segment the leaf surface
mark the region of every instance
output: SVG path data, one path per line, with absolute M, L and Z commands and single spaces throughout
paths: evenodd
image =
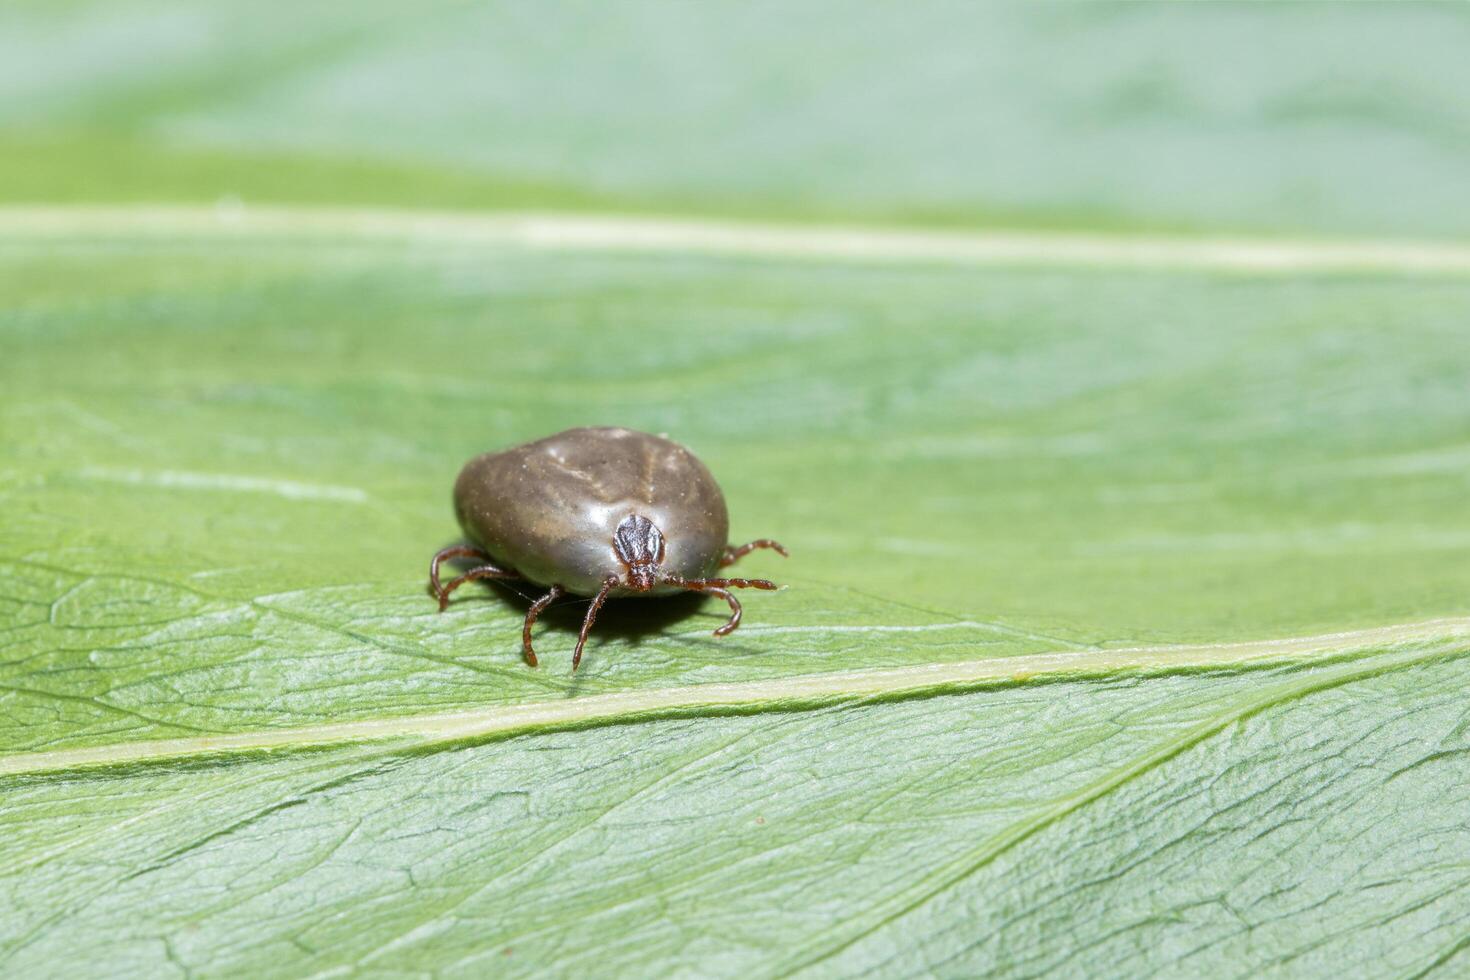
M 512 9 L 367 7 L 354 23 L 310 4 L 281 20 L 244 5 L 26 8 L 0 14 L 1 197 L 0 286 L 0 960 L 6 974 L 59 976 L 610 975 L 1415 975 L 1466 968 L 1470 535 L 1470 251 L 1450 237 L 1465 232 L 1451 153 L 1464 122 L 1440 99 L 1464 19 L 1442 12 L 1205 13 L 1217 31 L 1170 9 L 990 15 L 984 40 L 1034 66 L 1071 51 L 1075 75 L 1049 81 L 986 59 L 911 58 L 974 40 L 958 29 L 924 42 L 907 12 L 874 36 L 819 4 L 790 15 L 790 39 L 826 38 L 827 83 L 788 78 L 784 116 L 721 101 L 782 86 L 766 13 L 717 13 L 721 29 L 667 15 L 664 59 L 628 66 L 619 43 L 666 15 L 620 4 L 577 44 L 585 73 L 506 87 L 554 65 Z M 746 597 L 743 626 L 717 640 L 724 606 L 695 599 L 609 605 L 577 676 L 567 672 L 582 600 L 556 603 L 538 627 L 539 670 L 521 663 L 518 631 L 533 589 L 468 586 L 441 615 L 425 589 L 429 555 L 457 538 L 448 490 L 468 456 L 586 423 L 664 431 L 699 453 L 725 488 L 735 538 L 777 537 L 793 555 L 752 554 L 739 568 L 784 584 Z M 1232 98 L 1235 61 L 1163 42 L 1153 75 L 1096 54 L 1162 37 L 1253 38 L 1264 30 L 1280 48 Z M 1387 85 L 1367 95 L 1321 83 L 1373 51 Z M 1045 148 L 1064 133 L 1097 168 L 1083 183 Z M 1369 172 L 1402 177 L 1393 198 L 1358 193 Z M 1302 156 L 1258 165 L 1252 148 L 1291 144 Z M 1103 113 L 1134 143 L 1076 126 Z M 976 91 L 973 119 L 936 97 Z M 1395 146 L 1391 161 L 1341 152 L 1362 144 Z M 370 123 L 355 113 L 363 91 L 381 93 Z M 514 53 L 476 61 L 488 37 Z M 146 19 L 151 57 L 129 48 Z M 988 203 L 1021 186 L 1013 211 Z M 1270 230 L 1220 238 L 1197 228 Z

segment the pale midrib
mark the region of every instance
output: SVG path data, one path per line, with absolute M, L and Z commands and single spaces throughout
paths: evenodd
M 1241 643 L 1054 652 L 873 670 L 829 673 L 743 682 L 651 689 L 455 712 L 403 716 L 217 736 L 200 736 L 18 754 L 0 758 L 0 775 L 14 775 L 252 751 L 317 747 L 356 742 L 404 740 L 422 744 L 465 741 L 517 732 L 641 719 L 692 710 L 751 710 L 814 706 L 856 698 L 893 696 L 1046 678 L 1306 663 L 1428 642 L 1470 638 L 1470 616 L 1311 636 Z
M 174 236 L 342 238 L 366 244 L 376 240 L 473 244 L 555 250 L 662 252 L 885 262 L 943 262 L 970 265 L 1020 265 L 1168 268 L 1258 272 L 1361 271 L 1470 274 L 1470 246 L 1451 242 L 1375 240 L 1317 240 L 1110 233 L 991 231 L 935 231 L 723 221 L 693 217 L 672 218 L 564 213 L 473 212 L 269 206 L 212 206 L 158 205 L 44 205 L 0 207 L 0 236 L 169 238 Z

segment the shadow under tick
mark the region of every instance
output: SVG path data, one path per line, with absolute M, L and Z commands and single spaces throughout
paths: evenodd
M 608 600 L 601 610 L 597 622 L 598 639 L 622 639 L 633 641 L 646 637 L 668 634 L 676 624 L 697 616 L 706 608 L 722 611 L 725 605 L 711 596 L 690 592 L 652 598 L 621 598 Z M 548 606 L 539 616 L 536 626 L 537 634 L 569 635 L 574 642 L 582 623 L 590 597 L 566 596 Z M 547 591 L 545 587 L 519 580 L 491 580 L 472 583 L 522 617 L 532 602 Z M 473 559 L 457 558 L 444 562 L 445 567 L 463 573 L 478 564 Z M 701 630 L 690 639 L 704 638 L 709 631 Z M 727 644 L 733 653 L 736 649 L 735 644 Z M 514 640 L 518 649 L 519 634 Z

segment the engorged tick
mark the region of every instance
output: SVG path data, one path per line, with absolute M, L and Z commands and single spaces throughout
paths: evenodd
M 454 485 L 454 504 L 460 525 L 474 546 L 452 546 L 439 551 L 431 561 L 430 582 L 442 613 L 452 591 L 476 579 L 520 579 L 549 588 L 527 611 L 523 626 L 523 652 L 531 667 L 537 664 L 530 633 L 538 615 L 557 598 L 567 594 L 591 597 L 573 656 L 572 669 L 577 670 L 589 631 L 604 601 L 611 596 L 661 596 L 689 590 L 717 596 L 727 601 L 732 615 L 713 635 L 726 636 L 740 624 L 742 608 L 729 588 L 777 589 L 769 580 L 711 577 L 712 573 L 756 549 L 769 547 L 786 556 L 786 550 L 774 540 L 760 539 L 734 548 L 728 544 L 728 516 L 722 492 L 707 469 L 689 450 L 665 438 L 622 428 L 575 428 L 500 452 L 483 454 L 467 462 Z M 469 555 L 485 562 L 441 586 L 438 571 L 443 560 Z

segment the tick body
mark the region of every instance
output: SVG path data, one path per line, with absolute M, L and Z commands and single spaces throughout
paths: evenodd
M 728 544 L 728 516 L 724 496 L 709 471 L 688 449 L 668 439 L 623 428 L 576 428 L 504 451 L 477 456 L 464 466 L 454 486 L 454 505 L 461 528 L 475 547 L 457 546 L 438 552 L 431 563 L 430 583 L 443 611 L 453 590 L 467 581 L 486 578 L 521 579 L 548 589 L 529 609 L 523 628 L 523 651 L 529 665 L 537 664 L 530 633 L 537 615 L 556 598 L 567 594 L 592 598 L 573 657 L 573 671 L 578 666 L 588 633 L 604 601 L 610 597 L 653 597 L 694 590 L 723 598 L 732 610 L 729 620 L 714 632 L 724 636 L 739 625 L 742 607 L 729 588 L 776 589 L 768 580 L 714 577 L 715 571 L 757 548 L 772 548 L 785 556 L 785 548 L 766 538 L 735 548 Z M 448 557 L 473 556 L 485 562 L 441 586 L 438 566 Z

